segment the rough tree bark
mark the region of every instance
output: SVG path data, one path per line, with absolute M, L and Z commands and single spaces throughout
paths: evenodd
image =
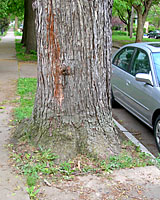
M 32 121 L 33 121 L 34 127 L 38 127 L 38 134 L 32 132 L 32 136 L 40 143 L 45 143 L 49 146 L 52 145 L 55 151 L 62 155 L 71 157 L 80 152 L 88 152 L 102 156 L 119 152 L 119 139 L 112 122 L 112 113 L 110 101 L 110 84 L 111 62 L 111 28 L 112 0 L 96 0 L 92 1 L 84 0 L 37 0 L 33 6 L 36 10 L 37 16 L 36 22 L 37 26 L 38 62 L 38 84 Z
M 24 13 L 24 27 L 23 31 L 22 42 L 26 47 L 26 52 L 29 53 L 31 52 L 29 51 L 33 51 L 31 50 L 37 51 L 37 42 L 36 35 L 35 18 L 36 14 L 32 7 L 33 0 L 25 0 L 24 3 L 25 10 Z

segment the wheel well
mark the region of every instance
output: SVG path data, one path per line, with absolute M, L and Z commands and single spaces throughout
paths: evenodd
M 159 109 L 155 111 L 152 118 L 152 126 L 154 127 L 155 120 L 157 119 L 158 115 L 160 115 L 160 109 Z

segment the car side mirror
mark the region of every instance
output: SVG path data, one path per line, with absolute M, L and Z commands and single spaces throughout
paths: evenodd
M 151 73 L 150 74 L 142 73 L 138 73 L 138 75 L 137 73 L 135 77 L 136 81 L 138 81 L 143 82 L 148 84 L 152 86 L 153 86 L 153 83 Z

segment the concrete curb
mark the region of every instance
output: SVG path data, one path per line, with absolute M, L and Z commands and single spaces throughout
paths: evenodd
M 127 138 L 132 141 L 135 145 L 140 147 L 141 151 L 145 153 L 150 155 L 151 157 L 155 159 L 155 156 L 142 144 L 141 144 L 139 140 L 138 140 L 126 129 L 114 119 L 113 120 L 116 125 L 120 130 L 121 131 L 122 131 Z

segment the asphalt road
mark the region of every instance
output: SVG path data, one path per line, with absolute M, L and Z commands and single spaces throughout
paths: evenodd
M 156 146 L 154 137 L 152 129 L 151 129 L 127 111 L 124 108 L 119 105 L 117 108 L 113 108 L 113 117 L 122 125 L 130 132 L 146 147 L 154 156 L 158 156 L 158 151 Z

